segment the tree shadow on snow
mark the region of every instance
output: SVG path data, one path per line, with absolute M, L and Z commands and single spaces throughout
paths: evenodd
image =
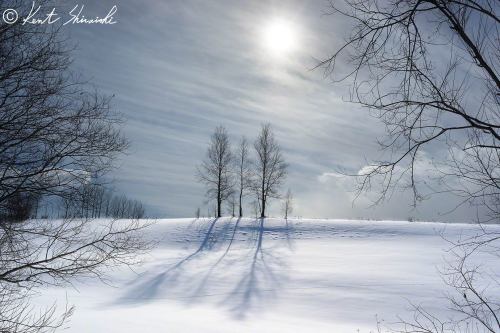
M 214 242 L 212 238 L 214 228 L 219 218 L 215 218 L 210 222 L 200 245 L 196 250 L 173 265 L 156 273 L 152 276 L 148 276 L 148 272 L 142 274 L 133 282 L 134 286 L 123 296 L 120 298 L 118 303 L 137 303 L 156 299 L 160 294 L 160 287 L 166 283 L 174 284 L 180 276 L 183 266 L 206 250 L 210 250 L 213 246 Z
M 282 237 L 286 244 L 285 248 L 292 249 L 292 239 L 290 235 L 293 228 L 290 222 L 286 221 L 284 226 L 269 228 L 265 228 L 265 219 L 257 219 L 245 224 L 239 218 L 235 220 L 229 219 L 223 223 L 217 223 L 218 219 L 212 220 L 204 231 L 204 236 L 199 246 L 195 251 L 174 264 L 166 268 L 162 264 L 138 277 L 126 293 L 115 304 L 148 302 L 157 299 L 172 299 L 185 302 L 188 306 L 209 300 L 214 300 L 221 306 L 229 309 L 236 318 L 244 319 L 247 313 L 254 310 L 265 309 L 269 302 L 277 298 L 277 291 L 286 280 L 286 262 L 282 256 L 283 242 L 274 242 L 265 247 L 264 239 L 266 234 Z M 250 244 L 246 249 L 240 247 Z
M 241 218 L 238 218 L 235 223 L 227 247 L 223 253 L 214 264 L 210 266 L 210 267 L 206 272 L 192 295 L 203 295 L 208 288 L 210 279 L 215 270 L 228 254 L 235 239 L 235 237 Z
M 255 310 L 263 309 L 268 306 L 271 301 L 277 298 L 277 293 L 280 287 L 285 281 L 286 263 L 280 254 L 275 251 L 275 248 L 271 247 L 264 248 L 264 234 L 267 232 L 264 225 L 265 219 L 261 219 L 256 220 L 257 225 L 254 234 L 255 237 L 254 246 L 251 250 L 251 256 L 246 268 L 241 271 L 239 279 L 233 289 L 220 304 L 230 306 L 230 310 L 238 319 L 244 319 L 249 312 Z M 288 246 L 291 247 L 288 225 L 282 230 L 285 234 Z

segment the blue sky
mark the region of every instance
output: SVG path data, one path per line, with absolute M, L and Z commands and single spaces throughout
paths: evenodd
M 209 136 L 218 124 L 226 126 L 235 143 L 243 134 L 253 141 L 263 121 L 272 124 L 290 167 L 287 185 L 295 194 L 295 215 L 311 217 L 405 219 L 409 217 L 432 220 L 467 221 L 476 214 L 466 206 L 450 215 L 441 216 L 457 202 L 452 196 L 445 195 L 424 203 L 416 210 L 412 209 L 410 193 L 399 192 L 383 205 L 371 208 L 368 194 L 353 204 L 353 180 L 338 177 L 338 169 L 356 172 L 380 154 L 375 140 L 384 134 L 382 125 L 365 110 L 344 101 L 348 93 L 347 83 L 333 84 L 320 69 L 312 70 L 318 59 L 324 58 L 341 43 L 350 25 L 338 17 L 324 15 L 328 8 L 328 1 L 114 1 L 85 2 L 88 15 L 101 15 L 117 4 L 116 25 L 67 27 L 71 38 L 78 46 L 74 53 L 74 67 L 103 92 L 115 95 L 112 106 L 126 117 L 124 132 L 132 144 L 129 154 L 120 159 L 118 168 L 113 174 L 118 189 L 144 202 L 151 216 L 179 217 L 192 216 L 197 206 L 203 207 L 205 189 L 195 179 L 196 166 L 204 156 Z M 293 48 L 277 55 L 266 41 L 266 28 L 278 20 L 287 22 L 292 30 Z M 437 148 L 424 156 L 430 160 L 441 151 Z M 270 214 L 278 214 L 279 203 L 275 202 Z M 427 167 L 424 160 L 422 170 L 424 174 Z

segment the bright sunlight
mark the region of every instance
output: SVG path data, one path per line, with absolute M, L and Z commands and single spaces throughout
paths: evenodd
M 284 56 L 288 54 L 296 48 L 297 44 L 297 35 L 295 30 L 293 26 L 289 21 L 282 19 L 275 19 L 265 26 L 263 32 L 263 39 L 265 46 L 273 55 L 278 56 Z

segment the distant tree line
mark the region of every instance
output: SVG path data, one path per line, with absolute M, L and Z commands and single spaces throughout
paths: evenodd
M 145 209 L 143 205 L 140 201 L 126 197 L 124 194 L 117 194 L 110 190 L 98 185 L 88 184 L 90 185 L 83 186 L 81 190 L 75 192 L 74 196 L 70 197 L 66 197 L 61 200 L 60 211 L 61 217 L 66 218 L 100 218 L 102 217 L 139 219 L 144 217 L 145 213 Z
M 232 215 L 235 216 L 237 206 L 239 218 L 243 216 L 243 201 L 246 195 L 255 195 L 253 205 L 256 214 L 262 218 L 266 217 L 266 210 L 270 198 L 280 198 L 280 189 L 287 175 L 288 165 L 285 161 L 279 145 L 276 140 L 270 124 L 263 124 L 258 136 L 253 145 L 255 156 L 252 158 L 248 141 L 244 136 L 240 140 L 235 151 L 232 150 L 227 130 L 222 126 L 217 127 L 211 137 L 205 158 L 197 169 L 197 179 L 203 183 L 207 190 L 206 194 L 209 201 L 215 201 L 215 217 L 222 216 L 223 205 L 227 204 Z M 287 215 L 291 207 L 291 191 L 289 197 L 285 214 Z M 199 217 L 200 213 L 199 207 L 196 211 L 196 216 Z
M 9 198 L 0 210 L 0 219 L 13 222 L 19 222 L 29 219 L 54 217 L 66 219 L 81 218 L 89 219 L 98 218 L 133 219 L 139 219 L 145 217 L 145 208 L 141 201 L 129 198 L 123 194 L 116 193 L 112 190 L 97 184 L 87 184 L 78 189 L 74 190 L 71 195 L 67 195 L 57 200 L 54 198 L 47 198 L 31 193 L 25 193 L 19 192 Z M 51 206 L 51 214 L 46 213 L 42 213 L 42 206 Z

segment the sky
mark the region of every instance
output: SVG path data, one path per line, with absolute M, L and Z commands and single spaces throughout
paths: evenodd
M 118 168 L 113 173 L 116 189 L 145 203 L 149 217 L 192 217 L 198 206 L 206 213 L 204 187 L 195 179 L 196 167 L 204 157 L 210 135 L 217 125 L 225 125 L 234 144 L 244 135 L 251 141 L 255 139 L 262 123 L 270 122 L 290 168 L 283 192 L 290 188 L 294 194 L 294 215 L 313 218 L 352 218 L 407 219 L 411 217 L 424 220 L 471 221 L 477 212 L 467 206 L 445 215 L 458 202 L 451 195 L 442 195 L 413 208 L 410 192 L 398 191 L 382 205 L 372 207 L 370 193 L 354 200 L 354 179 L 339 176 L 340 170 L 356 173 L 381 154 L 376 140 L 384 136 L 384 126 L 365 109 L 347 102 L 348 82 L 334 83 L 316 65 L 340 45 L 350 28 L 349 22 L 338 16 L 327 15 L 328 1 L 177 1 L 89 0 L 84 4 L 87 16 L 105 15 L 113 5 L 117 6 L 116 25 L 66 26 L 70 38 L 77 46 L 73 54 L 75 69 L 105 94 L 114 95 L 113 107 L 125 117 L 124 133 L 131 142 L 129 153 L 118 160 Z M 425 152 L 420 172 L 426 174 L 433 154 L 441 154 L 438 148 Z M 269 215 L 279 215 L 280 203 L 274 200 Z

